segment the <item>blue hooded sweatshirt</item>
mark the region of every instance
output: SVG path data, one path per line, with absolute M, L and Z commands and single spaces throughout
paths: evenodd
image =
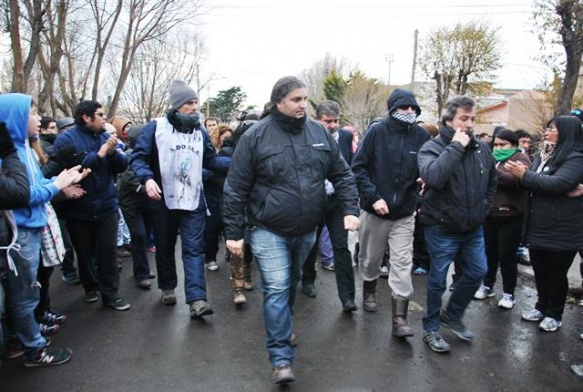
M 11 136 L 20 159 L 25 165 L 30 186 L 30 195 L 29 206 L 13 210 L 17 226 L 29 229 L 40 229 L 47 225 L 46 210 L 46 203 L 52 199 L 59 191 L 54 184 L 54 179 L 49 180 L 44 178 L 42 174 L 39 166 L 33 154 L 28 141 L 28 129 L 29 117 L 32 101 L 31 96 L 18 93 L 0 94 L 0 121 L 5 122 Z

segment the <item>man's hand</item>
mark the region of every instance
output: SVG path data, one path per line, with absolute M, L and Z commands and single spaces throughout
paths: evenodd
M 76 184 L 77 185 L 72 185 L 65 188 L 61 191 L 64 193 L 66 199 L 78 199 L 82 197 L 86 192 L 80 185 Z
M 452 143 L 456 141 L 462 144 L 463 147 L 465 147 L 469 144 L 470 140 L 470 138 L 467 134 L 466 132 L 462 132 L 460 127 L 459 128 L 455 130 L 455 133 L 452 139 Z
M 161 196 L 162 192 L 157 183 L 153 179 L 149 179 L 145 184 L 146 192 L 149 198 L 153 199 L 153 200 L 157 201 L 161 200 Z
M 344 227 L 346 230 L 353 231 L 357 231 L 359 228 L 359 218 L 355 216 L 351 215 L 348 215 L 344 216 Z
M 226 242 L 226 246 L 229 251 L 232 254 L 236 257 L 241 257 L 243 254 L 244 245 L 244 241 L 245 240 L 242 239 L 238 240 L 227 240 Z
M 379 200 L 375 202 L 372 206 L 375 211 L 378 215 L 385 215 L 389 213 L 389 209 L 384 199 L 379 199 Z
M 576 198 L 577 197 L 583 196 L 583 184 L 578 184 L 574 189 L 570 191 L 567 195 L 570 197 Z
M 528 169 L 528 167 L 520 162 L 508 161 L 507 161 L 504 166 L 512 176 L 518 179 L 521 179 L 524 174 Z
M 75 184 L 79 182 L 92 172 L 90 169 L 84 169 L 80 172 L 81 166 L 79 165 L 72 168 L 63 170 L 55 179 L 54 184 L 57 188 L 60 191 L 69 186 Z

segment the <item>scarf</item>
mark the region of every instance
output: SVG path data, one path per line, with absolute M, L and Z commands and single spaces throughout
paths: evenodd
M 541 150 L 540 154 L 542 162 L 545 163 L 549 160 L 553 153 L 556 147 L 556 143 L 547 141 L 544 141 L 542 150 Z
M 508 159 L 518 151 L 520 151 L 517 149 L 494 149 L 493 152 L 494 159 L 498 162 L 504 161 Z
M 417 113 L 402 113 L 394 112 L 390 114 L 392 115 L 391 116 L 397 120 L 410 124 L 414 123 L 417 117 Z
M 274 118 L 277 123 L 281 126 L 284 131 L 292 133 L 297 134 L 301 132 L 305 123 L 307 119 L 306 115 L 300 118 L 292 117 L 285 114 L 279 111 L 275 105 L 271 109 L 271 114 Z

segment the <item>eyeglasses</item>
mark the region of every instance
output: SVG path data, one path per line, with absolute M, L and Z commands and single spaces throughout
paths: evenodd
M 545 129 L 545 131 L 550 132 L 558 132 L 558 129 L 555 127 L 549 127 Z

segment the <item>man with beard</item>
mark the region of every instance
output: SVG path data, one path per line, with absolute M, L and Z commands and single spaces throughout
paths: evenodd
M 420 222 L 424 225 L 426 244 L 432 262 L 427 283 L 427 310 L 423 320 L 424 340 L 433 351 L 441 353 L 450 352 L 450 346 L 440 335 L 440 322 L 449 328 L 460 340 L 470 343 L 475 335 L 461 322 L 464 312 L 487 272 L 487 263 L 482 225 L 493 203 L 497 185 L 497 173 L 494 159 L 489 146 L 474 138 L 472 130 L 476 117 L 475 102 L 466 96 L 454 96 L 446 103 L 441 115 L 441 128 L 438 136 L 425 143 L 419 152 L 418 163 L 420 174 L 425 184 L 425 193 L 422 199 Z M 464 274 L 460 277 L 445 309 L 441 311 L 443 294 L 446 287 L 446 279 L 449 266 L 456 257 Z

